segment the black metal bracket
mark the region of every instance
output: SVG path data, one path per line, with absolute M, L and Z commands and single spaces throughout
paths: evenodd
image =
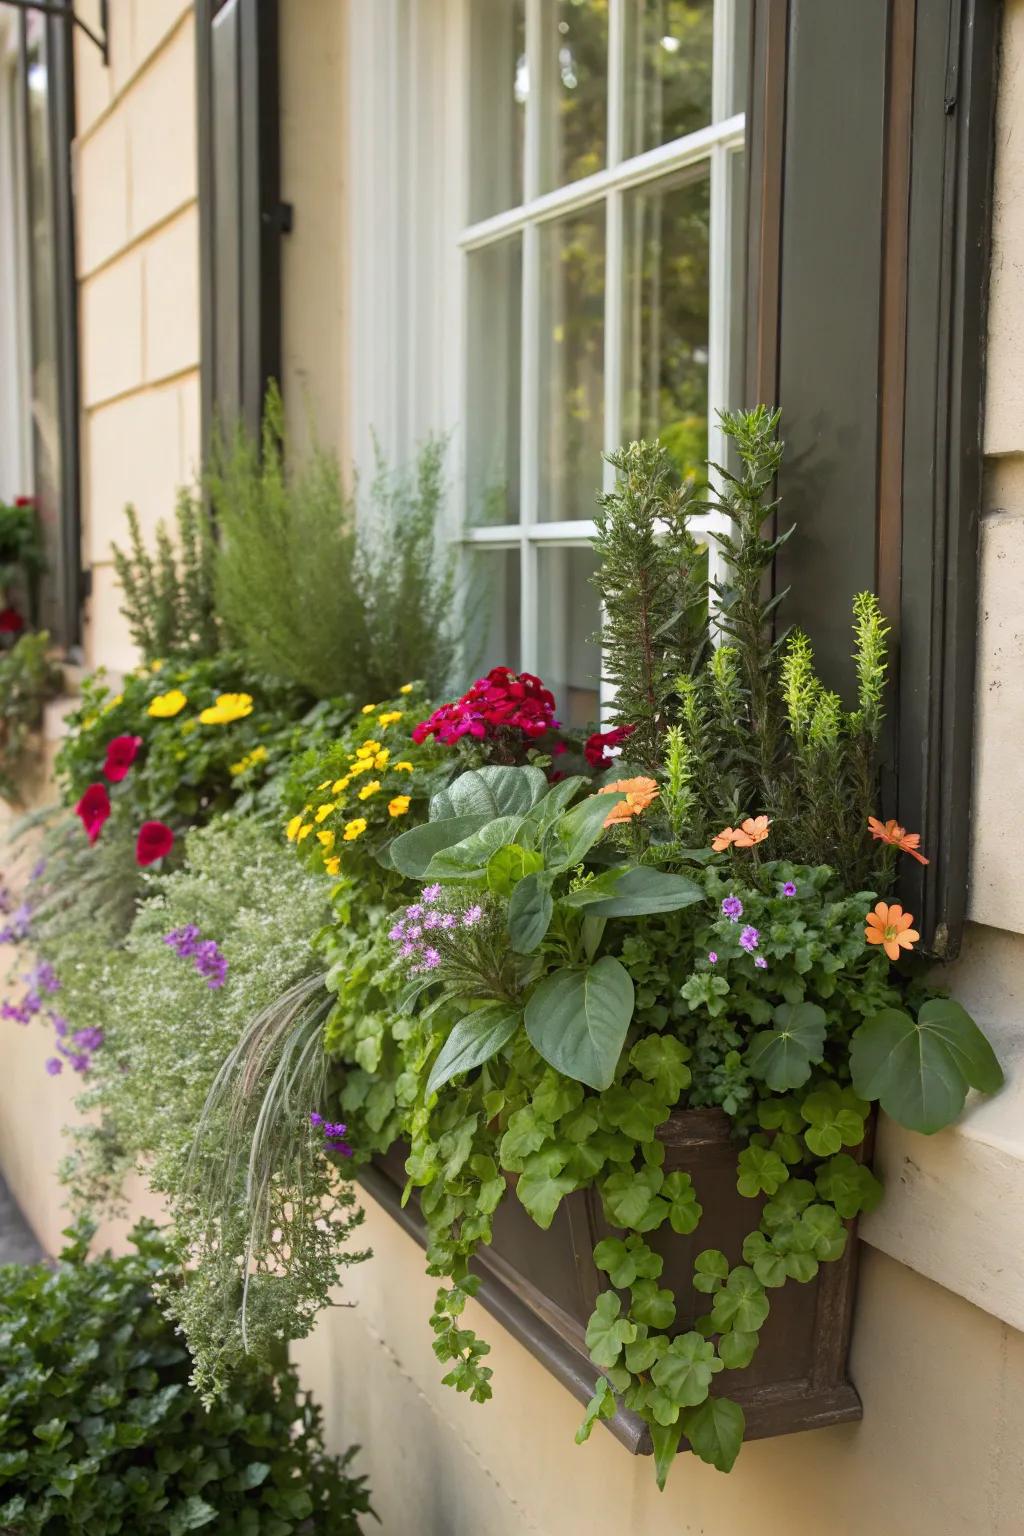
M 109 66 L 109 0 L 99 0 L 100 17 L 99 32 L 94 31 L 74 10 L 74 0 L 0 0 L 0 4 L 12 5 L 21 10 L 29 10 L 70 21 L 82 31 L 99 50 L 104 66 Z

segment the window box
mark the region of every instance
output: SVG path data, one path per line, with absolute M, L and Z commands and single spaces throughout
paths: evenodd
M 590 1360 L 583 1336 L 598 1293 L 608 1285 L 592 1259 L 594 1244 L 609 1232 L 596 1191 L 577 1191 L 564 1200 L 548 1232 L 540 1230 L 515 1199 L 505 1200 L 495 1216 L 493 1245 L 481 1248 L 473 1266 L 484 1279 L 477 1299 L 582 1403 L 589 1401 L 599 1372 Z M 729 1372 L 728 1395 L 743 1406 L 747 1421 L 746 1438 L 762 1438 L 860 1419 L 861 1401 L 846 1372 L 857 1263 L 855 1232 L 842 1260 L 822 1264 L 815 1281 L 770 1290 L 771 1309 L 754 1362 L 742 1372 Z M 752 1202 L 736 1192 L 736 1148 L 724 1113 L 708 1109 L 675 1111 L 659 1133 L 666 1147 L 665 1171 L 690 1171 L 705 1213 L 695 1234 L 680 1238 L 667 1227 L 647 1238 L 666 1260 L 661 1283 L 675 1291 L 681 1332 L 708 1309 L 708 1300 L 690 1286 L 695 1255 L 711 1247 L 735 1256 L 752 1225 Z M 360 1174 L 365 1187 L 421 1245 L 426 1231 L 414 1196 L 402 1209 L 405 1149 L 397 1145 Z M 607 1426 L 633 1454 L 650 1454 L 652 1448 L 646 1428 L 637 1416 L 621 1410 Z

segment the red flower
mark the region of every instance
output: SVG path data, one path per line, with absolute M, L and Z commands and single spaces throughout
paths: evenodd
M 595 732 L 588 739 L 584 747 L 584 754 L 588 763 L 596 769 L 608 767 L 614 759 L 606 754 L 606 749 L 622 745 L 635 732 L 635 725 L 625 725 L 603 732 Z
M 107 779 L 113 783 L 121 782 L 126 776 L 137 756 L 142 743 L 142 737 L 129 735 L 121 735 L 111 740 L 108 744 L 106 752 L 106 760 L 103 771 Z
M 35 498 L 31 496 L 26 496 L 22 495 L 15 498 L 14 506 L 19 508 L 28 507 L 34 507 L 36 504 Z
M 173 846 L 174 834 L 166 824 L 155 820 L 142 822 L 138 835 L 136 847 L 136 861 L 139 866 L 144 867 L 165 856 Z
M 89 786 L 75 807 L 75 812 L 81 819 L 90 844 L 95 844 L 106 821 L 109 817 L 111 810 L 110 800 L 106 787 L 101 783 L 96 783 Z
M 506 667 L 494 667 L 457 701 L 443 705 L 412 731 L 413 740 L 419 745 L 433 734 L 441 744 L 450 745 L 467 735 L 480 740 L 497 736 L 503 730 L 518 730 L 531 741 L 559 726 L 554 714 L 555 698 L 538 677 L 527 673 L 516 674 Z
M 0 613 L 0 633 L 9 634 L 19 633 L 24 627 L 25 621 L 18 611 L 11 606 L 7 606 Z

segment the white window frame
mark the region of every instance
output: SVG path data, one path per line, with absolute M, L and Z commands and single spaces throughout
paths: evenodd
M 540 438 L 540 235 L 546 221 L 603 204 L 606 212 L 605 304 L 604 451 L 621 447 L 623 195 L 634 188 L 690 166 L 707 164 L 710 178 L 708 425 L 709 459 L 721 463 L 724 443 L 716 412 L 728 406 L 728 361 L 731 353 L 729 157 L 745 144 L 745 114 L 726 114 L 734 97 L 735 0 L 714 0 L 711 123 L 693 133 L 630 158 L 623 158 L 626 0 L 609 0 L 608 159 L 604 170 L 541 194 L 540 92 L 531 90 L 526 103 L 523 204 L 463 228 L 458 238 L 461 333 L 468 343 L 462 358 L 458 420 L 466 429 L 471 340 L 467 332 L 468 256 L 519 233 L 522 237 L 522 322 L 520 475 L 520 521 L 497 525 L 468 525 L 468 489 L 463 479 L 461 540 L 465 550 L 520 550 L 520 666 L 535 673 L 539 668 L 538 553 L 542 548 L 586 547 L 596 532 L 594 520 L 545 521 L 538 518 Z M 526 0 L 527 63 L 530 81 L 541 80 L 542 0 Z M 721 514 L 694 516 L 691 531 L 708 542 L 711 579 L 721 574 L 717 535 L 724 531 Z M 468 0 L 464 0 L 462 60 L 468 60 Z M 614 485 L 614 469 L 604 464 L 604 489 Z M 602 707 L 609 702 L 602 683 Z

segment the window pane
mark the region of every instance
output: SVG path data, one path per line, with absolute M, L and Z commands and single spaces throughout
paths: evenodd
M 606 163 L 608 48 L 608 0 L 540 0 L 541 36 L 538 50 L 542 74 L 540 85 L 540 191 L 547 191 L 603 169 Z
M 467 519 L 472 525 L 518 523 L 520 514 L 519 456 L 522 276 L 521 236 L 516 236 L 468 254 L 467 261 L 468 310 L 468 350 L 466 467 L 467 479 Z
M 473 0 L 470 10 L 472 152 L 470 156 L 470 222 L 476 222 L 523 202 L 523 153 L 528 85 L 525 30 L 525 0 Z
M 590 547 L 540 547 L 537 552 L 538 572 L 538 605 L 540 632 L 538 639 L 538 673 L 555 695 L 562 725 L 580 728 L 598 720 L 599 714 L 600 680 L 600 650 L 595 638 L 600 624 L 599 596 L 591 580 L 598 568 L 598 560 Z
M 622 419 L 625 439 L 661 437 L 682 474 L 702 473 L 707 450 L 708 378 L 709 177 L 707 164 L 630 191 L 623 199 L 624 235 L 623 378 Z
M 733 32 L 729 87 L 727 94 L 729 115 L 746 111 L 749 68 L 749 55 L 751 43 L 751 0 L 733 0 Z
M 591 518 L 602 477 L 605 219 L 603 204 L 579 214 L 539 226 L 541 306 L 538 405 L 540 416 L 540 477 L 538 517 L 543 520 Z
M 462 678 L 476 678 L 495 666 L 504 665 L 520 670 L 520 549 L 478 548 L 467 549 L 464 564 L 465 590 L 465 621 Z
M 707 125 L 711 119 L 712 95 L 712 49 L 714 0 L 625 0 L 626 44 L 624 103 L 624 153 L 627 158 L 671 141 Z

